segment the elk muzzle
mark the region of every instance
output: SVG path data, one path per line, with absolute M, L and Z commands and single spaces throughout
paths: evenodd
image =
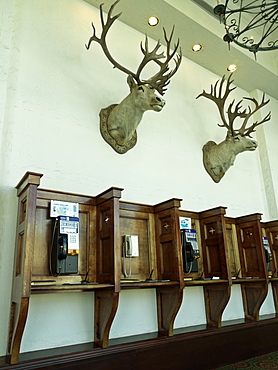
M 252 151 L 257 150 L 255 149 L 259 146 L 258 145 L 257 141 L 253 140 L 250 140 L 250 145 L 246 146 L 246 148 L 248 151 Z
M 150 104 L 153 110 L 157 112 L 160 112 L 163 108 L 165 104 L 166 103 L 164 99 L 163 99 L 158 96 L 154 96 L 154 98 L 152 100 L 151 104 Z

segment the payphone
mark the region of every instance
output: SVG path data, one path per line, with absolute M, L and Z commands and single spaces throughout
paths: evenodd
M 196 230 L 190 229 L 182 229 L 181 232 L 182 251 L 184 272 L 185 274 L 189 274 L 192 272 L 198 272 L 198 260 L 200 257 L 200 253 L 197 240 Z
M 78 208 L 78 204 L 65 202 L 51 201 L 51 209 L 50 213 L 51 217 L 54 217 L 54 221 L 50 261 L 50 270 L 53 275 L 68 274 L 74 274 L 78 273 L 79 238 L 79 227 Z

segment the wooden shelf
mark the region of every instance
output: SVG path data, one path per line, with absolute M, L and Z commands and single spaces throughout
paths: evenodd
M 121 289 L 134 289 L 151 288 L 163 286 L 179 286 L 180 284 L 180 283 L 176 281 L 164 282 L 163 281 L 159 282 L 160 281 L 152 282 L 147 282 L 143 281 L 141 282 L 127 282 L 121 283 Z
M 235 279 L 233 280 L 233 284 L 241 284 L 246 283 L 246 284 L 250 283 L 251 284 L 258 282 L 264 282 L 267 280 L 265 279 L 252 277 L 250 278 L 245 278 Z
M 229 284 L 229 280 L 217 279 L 208 279 L 204 280 L 199 280 L 185 281 L 184 284 L 185 288 L 187 286 L 197 286 L 210 285 L 221 284 L 226 283 L 224 284 Z
M 54 292 L 77 291 L 93 291 L 98 289 L 109 288 L 114 288 L 114 285 L 104 284 L 80 284 L 76 285 L 72 284 L 67 284 L 69 285 L 59 285 L 39 286 L 32 286 L 31 290 L 31 294 L 38 294 Z

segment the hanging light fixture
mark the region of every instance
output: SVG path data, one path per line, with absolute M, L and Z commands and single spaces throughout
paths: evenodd
M 224 23 L 226 34 L 222 39 L 230 44 L 232 41 L 239 46 L 248 50 L 254 53 L 255 59 L 257 51 L 268 51 L 278 49 L 278 0 L 226 0 L 225 4 L 218 4 L 214 9 L 214 13 L 218 15 L 221 23 Z

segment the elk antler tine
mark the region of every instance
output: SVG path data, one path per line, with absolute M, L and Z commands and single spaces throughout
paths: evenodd
M 167 38 L 167 34 L 165 29 L 163 26 L 163 31 L 165 40 L 167 44 L 170 42 L 171 42 L 175 26 L 173 25 L 171 33 L 169 39 Z
M 177 41 L 177 44 L 174 44 L 173 52 L 168 56 L 171 58 L 176 54 L 176 53 L 179 46 L 179 38 Z M 179 53 L 181 54 L 181 47 Z
M 135 74 L 134 73 L 118 63 L 112 56 L 109 51 L 108 47 L 106 43 L 106 36 L 110 28 L 115 21 L 117 19 L 120 17 L 121 13 L 114 15 L 116 16 L 111 16 L 114 8 L 116 5 L 121 0 L 116 0 L 111 6 L 108 11 L 107 16 L 107 20 L 105 24 L 105 21 L 103 11 L 103 4 L 100 5 L 100 16 L 102 27 L 102 31 L 100 37 L 96 37 L 95 32 L 95 28 L 93 24 L 92 23 L 94 33 L 93 34 L 89 41 L 87 48 L 88 49 L 92 41 L 94 41 L 98 43 L 101 47 L 108 60 L 112 63 L 113 67 L 118 69 L 127 74 L 127 75 L 131 75 L 134 79 L 135 78 Z
M 262 101 L 264 101 L 265 95 L 265 93 L 263 93 Z M 266 104 L 270 102 L 270 99 L 269 99 L 264 103 Z
M 123 13 L 119 13 L 113 17 L 111 17 L 113 11 L 115 7 L 120 1 L 121 0 L 116 0 L 111 6 L 109 9 L 107 15 L 109 20 L 110 19 L 117 18 Z M 101 4 L 101 8 L 102 10 L 102 5 L 104 4 Z
M 153 50 L 152 53 L 156 53 L 161 46 L 160 40 L 158 40 L 156 45 Z M 160 55 L 159 53 L 160 57 L 161 57 L 165 56 L 164 55 L 163 51 Z
M 120 1 L 121 0 L 116 0 L 111 6 L 108 12 L 108 16 L 110 17 L 113 11 L 113 10 L 115 7 Z
M 213 91 L 215 98 L 217 94 L 217 86 L 219 82 L 219 80 L 217 80 L 214 86 L 214 87 Z M 213 88 L 213 85 L 210 86 Z
M 92 42 L 93 41 L 97 39 L 96 35 L 95 37 L 96 31 L 96 30 L 94 26 L 94 24 L 92 21 L 91 25 L 93 29 L 93 34 L 89 40 L 88 45 L 85 44 L 85 46 L 87 50 L 89 49 Z
M 177 50 L 179 46 L 180 41 L 178 37 L 178 39 L 176 44 L 174 44 L 173 52 L 170 55 L 170 47 L 172 40 L 174 32 L 175 26 L 176 25 L 173 25 L 171 33 L 169 39 L 167 37 L 166 31 L 164 27 L 163 28 L 164 38 L 166 42 L 167 48 L 167 55 L 171 58 L 173 57 Z M 181 54 L 181 49 L 180 52 Z
M 270 100 L 266 101 L 264 100 L 265 96 L 265 94 L 263 94 L 262 100 L 260 104 L 258 102 L 255 98 L 245 97 L 244 98 L 244 99 L 249 100 L 253 102 L 255 106 L 254 110 L 253 111 L 249 105 L 248 108 L 248 113 L 245 114 L 244 121 L 242 125 L 238 131 L 244 136 L 250 136 L 251 132 L 255 132 L 255 128 L 259 125 L 269 120 L 270 118 L 270 113 L 266 116 L 259 122 L 257 122 L 253 123 L 250 127 L 246 128 L 247 123 L 250 117 L 256 112 L 267 104 Z
M 204 89 L 203 92 L 199 94 L 196 98 L 197 99 L 202 96 L 204 96 L 202 95 L 206 92 L 205 91 Z
M 219 87 L 219 96 L 221 99 L 222 88 L 224 84 L 225 80 L 225 76 L 223 76 L 220 82 Z M 228 82 L 227 84 L 227 89 L 228 87 Z M 224 95 L 225 97 L 225 92 Z
M 230 74 L 227 80 L 228 81 L 230 82 L 230 80 L 232 77 L 233 73 L 230 73 Z M 231 83 L 235 81 L 233 80 L 232 80 Z M 224 75 L 223 77 L 225 77 Z
M 146 34 L 145 37 L 145 48 L 144 50 L 142 42 L 141 40 L 140 47 L 143 54 L 148 50 L 148 38 Z
M 114 22 L 117 19 L 121 16 L 122 12 L 119 13 L 113 16 L 113 17 L 111 16 L 114 8 L 116 5 L 120 0 L 116 0 L 111 6 L 108 11 L 107 16 L 107 21 L 106 25 L 105 22 L 103 12 L 103 7 L 104 3 L 100 4 L 100 14 L 101 24 L 104 31 L 105 31 L 104 34 L 106 34 L 106 33 Z
M 100 15 L 102 27 L 104 27 L 105 23 L 103 15 L 103 7 L 104 3 L 101 3 L 100 6 Z

